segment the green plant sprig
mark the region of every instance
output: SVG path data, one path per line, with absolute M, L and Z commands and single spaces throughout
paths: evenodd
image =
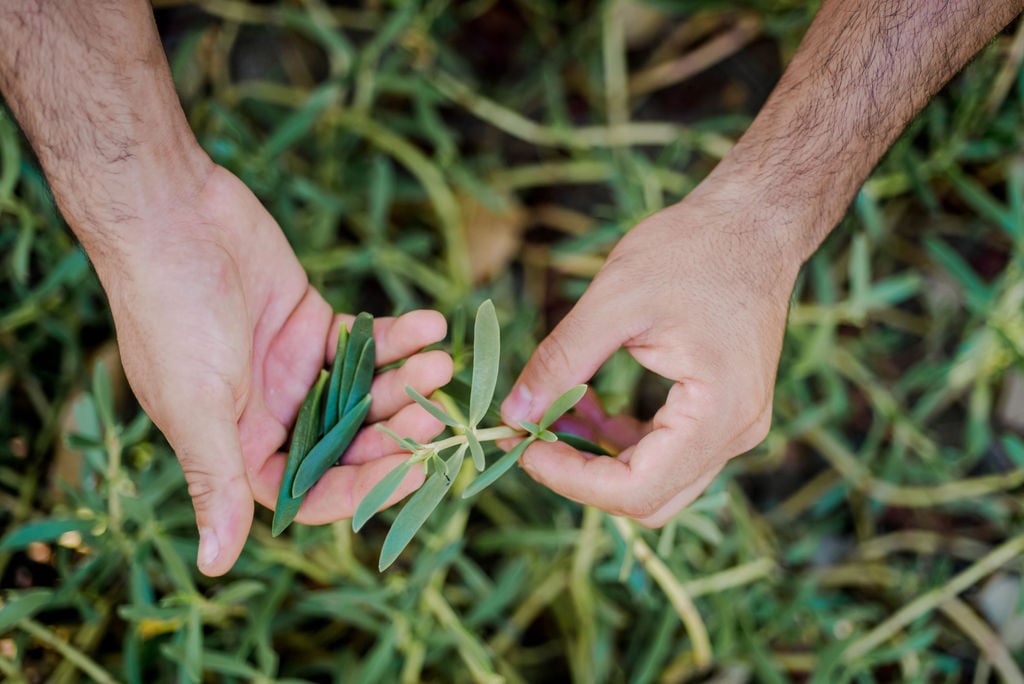
M 352 520 L 353 530 L 358 532 L 386 503 L 415 464 L 423 464 L 427 480 L 410 498 L 396 517 L 383 543 L 378 567 L 381 572 L 394 562 L 450 490 L 468 452 L 479 474 L 462 493 L 463 498 L 472 497 L 491 485 L 514 465 L 532 443 L 538 440 L 553 442 L 562 439 L 572 446 L 602 455 L 609 455 L 602 447 L 579 437 L 558 433 L 549 429 L 558 419 L 577 404 L 586 392 L 586 385 L 575 386 L 556 399 L 545 412 L 538 423 L 522 422 L 519 427 L 505 425 L 486 427 L 479 426 L 491 409 L 499 371 L 500 349 L 500 328 L 492 301 L 486 300 L 478 308 L 475 320 L 472 378 L 467 412 L 459 418 L 441 408 L 411 387 L 406 387 L 407 395 L 455 434 L 425 444 L 397 434 L 382 424 L 376 426 L 410 453 L 410 457 L 387 474 L 361 501 Z M 522 440 L 487 467 L 483 444 L 517 438 Z

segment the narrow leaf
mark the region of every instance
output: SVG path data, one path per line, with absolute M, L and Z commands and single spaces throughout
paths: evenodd
M 470 401 L 469 427 L 476 427 L 487 412 L 493 397 L 498 377 L 500 353 L 500 328 L 492 301 L 488 299 L 481 304 L 477 311 L 475 322 L 474 336 L 473 368 Z
M 534 441 L 534 436 L 529 436 L 496 461 L 493 465 L 478 476 L 463 493 L 463 498 L 470 498 L 492 484 L 516 463 L 530 444 Z
M 421 445 L 414 440 L 399 435 L 382 423 L 378 423 L 375 427 L 392 439 L 401 447 L 410 451 L 413 451 Z
M 363 398 L 369 394 L 374 376 L 376 355 L 375 354 L 375 340 L 371 338 L 365 342 L 360 353 L 351 387 L 345 406 L 338 409 L 345 413 L 352 410 Z
M 407 385 L 405 389 L 406 393 L 418 404 L 439 421 L 443 424 L 452 427 L 459 427 L 460 423 L 450 416 L 439 407 L 426 398 L 412 387 Z
M 379 570 L 383 571 L 395 561 L 430 515 L 440 503 L 454 481 L 454 477 L 447 477 L 442 473 L 434 473 L 419 490 L 417 490 L 398 514 L 383 544 L 379 561 Z M 457 473 L 462 464 L 466 450 L 464 444 L 448 461 L 448 472 Z
M 520 426 L 531 434 L 536 435 L 540 433 L 543 429 L 536 423 L 531 422 L 527 421 L 521 421 Z
M 303 496 L 341 457 L 361 427 L 370 407 L 371 395 L 366 395 L 362 401 L 350 412 L 344 415 L 335 427 L 313 446 L 300 465 L 292 489 L 292 496 Z
M 537 434 L 537 437 L 541 440 L 549 443 L 558 441 L 558 437 L 554 433 L 546 429 Z
M 604 456 L 612 456 L 612 454 L 600 445 L 592 441 L 574 434 L 556 431 L 554 433 L 559 440 L 572 447 L 578 450 L 597 455 Z
M 465 435 L 476 471 L 481 472 L 485 469 L 486 465 L 485 455 L 481 444 L 475 433 L 471 429 L 465 433 Z
M 0 633 L 8 632 L 19 621 L 26 618 L 30 618 L 37 613 L 47 607 L 54 595 L 53 591 L 46 589 L 30 589 L 10 594 L 5 597 L 6 601 L 0 608 Z
M 587 391 L 587 385 L 581 384 L 574 387 L 567 391 L 555 400 L 542 416 L 539 425 L 541 429 L 545 429 L 549 427 L 564 414 L 572 408 L 580 401 Z
M 348 400 L 353 384 L 362 351 L 367 341 L 372 338 L 372 329 L 373 317 L 369 314 L 364 312 L 357 315 L 354 321 L 347 341 L 346 352 L 342 373 L 338 404 L 339 414 L 338 421 L 342 419 L 343 408 L 348 404 Z
M 105 431 L 113 430 L 115 425 L 112 390 L 110 383 L 110 377 L 103 362 L 98 361 L 94 364 L 92 383 L 92 392 L 94 397 L 95 407 Z
M 415 462 L 411 459 L 407 459 L 389 472 L 367 493 L 358 506 L 352 520 L 353 531 L 358 532 L 363 526 L 387 501 L 404 479 Z
M 328 379 L 328 373 L 322 370 L 317 381 L 309 391 L 301 406 L 297 417 L 287 460 L 278 494 L 272 526 L 272 534 L 275 538 L 288 527 L 296 516 L 304 497 L 292 495 L 295 477 L 303 460 L 310 449 L 316 442 L 320 433 L 321 407 L 325 385 Z
M 346 355 L 346 350 L 348 338 L 348 330 L 343 324 L 339 330 L 335 356 L 331 368 L 323 416 L 323 431 L 329 431 L 337 422 L 343 366 Z

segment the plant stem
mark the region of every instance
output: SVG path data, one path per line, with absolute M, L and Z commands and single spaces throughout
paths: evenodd
M 509 426 L 502 425 L 497 427 L 475 430 L 475 434 L 480 442 L 499 440 L 525 436 L 527 433 L 522 430 L 518 430 Z M 462 445 L 467 441 L 464 434 L 459 434 L 451 437 L 424 445 L 424 448 L 437 452 L 453 447 Z

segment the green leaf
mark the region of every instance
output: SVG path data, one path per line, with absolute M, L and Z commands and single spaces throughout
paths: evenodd
M 375 427 L 395 441 L 401 447 L 410 451 L 414 451 L 422 445 L 411 438 L 405 437 L 399 435 L 382 423 L 378 423 Z
M 339 410 L 339 421 L 344 408 L 348 403 L 349 395 L 351 391 L 362 352 L 367 340 L 372 339 L 372 329 L 373 317 L 369 314 L 364 312 L 357 315 L 353 322 L 346 346 L 346 353 L 342 373 L 338 404 Z
M 558 438 L 555 433 L 545 429 L 536 435 L 541 440 L 549 443 L 558 441 Z
M 486 414 L 493 397 L 498 378 L 500 354 L 500 328 L 492 301 L 488 299 L 481 304 L 477 311 L 474 332 L 473 368 L 470 401 L 469 426 L 476 427 Z
M 454 481 L 454 477 L 448 477 L 442 473 L 434 473 L 420 489 L 416 491 L 399 513 L 383 543 L 378 567 L 381 572 L 389 567 L 395 561 L 430 515 L 440 503 Z M 458 473 L 463 461 L 466 449 L 464 444 L 448 461 L 448 472 Z
M 413 459 L 407 459 L 389 472 L 367 493 L 358 506 L 352 520 L 353 531 L 358 532 L 365 524 L 386 502 L 402 482 L 414 463 Z
M 202 617 L 199 605 L 195 604 L 190 607 L 187 624 L 183 660 L 185 671 L 190 681 L 195 682 L 201 682 L 203 668 L 202 663 Z
M 485 455 L 481 444 L 475 433 L 471 429 L 465 433 L 465 435 L 476 471 L 481 472 L 485 469 L 486 465 Z
M 326 399 L 324 403 L 323 422 L 322 431 L 328 431 L 336 425 L 339 412 L 339 404 L 343 364 L 345 359 L 348 337 L 348 329 L 342 324 L 339 331 L 336 349 L 336 354 L 332 363 Z
M 494 482 L 515 464 L 535 438 L 531 436 L 525 439 L 501 457 L 489 468 L 480 474 L 467 488 L 462 495 L 464 499 L 474 496 Z
M 450 416 L 439 407 L 426 398 L 412 387 L 407 385 L 405 388 L 406 393 L 418 404 L 439 421 L 443 424 L 452 427 L 458 427 L 461 425 L 454 418 Z
M 44 520 L 26 524 L 17 529 L 11 531 L 0 540 L 0 551 L 4 552 L 18 550 L 27 547 L 30 542 L 53 542 L 60 538 L 64 533 L 74 531 L 86 534 L 96 523 L 80 519 L 57 519 L 55 520 Z
M 549 427 L 564 414 L 576 405 L 583 397 L 587 391 L 587 387 L 584 383 L 570 389 L 555 400 L 545 412 L 540 420 L 539 427 L 543 430 Z
M 95 403 L 95 407 L 105 432 L 113 431 L 115 424 L 113 400 L 109 374 L 104 363 L 97 361 L 93 367 L 92 390 Z
M 572 447 L 578 450 L 597 455 L 606 456 L 614 456 L 600 445 L 585 438 L 570 433 L 555 431 L 554 434 L 559 440 Z
M 272 525 L 272 536 L 277 537 L 291 524 L 301 506 L 304 497 L 292 495 L 295 478 L 304 459 L 320 435 L 321 429 L 321 407 L 324 391 L 328 378 L 328 373 L 322 370 L 316 382 L 307 394 L 299 410 L 292 436 L 292 440 L 278 493 Z
M 359 430 L 369 410 L 372 398 L 367 394 L 354 409 L 343 416 L 336 426 L 314 445 L 300 464 L 292 489 L 292 495 L 296 497 L 303 495 L 316 484 L 319 480 L 341 457 Z
M 344 408 L 339 407 L 343 414 L 350 411 L 369 394 L 372 384 L 375 368 L 375 341 L 370 337 L 363 346 L 357 363 L 355 373 Z
M 26 618 L 30 618 L 48 605 L 55 594 L 52 590 L 44 589 L 31 589 L 10 594 L 5 597 L 5 602 L 0 609 L 0 634 L 7 632 L 19 621 Z
M 528 421 L 521 421 L 519 425 L 533 435 L 538 435 L 543 429 L 536 423 Z

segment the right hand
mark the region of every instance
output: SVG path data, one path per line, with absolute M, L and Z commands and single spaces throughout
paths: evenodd
M 756 197 L 733 181 L 723 184 L 712 177 L 683 201 L 644 220 L 623 237 L 580 300 L 535 351 L 502 408 L 507 424 L 537 420 L 549 404 L 570 387 L 587 381 L 616 349 L 624 346 L 642 366 L 674 383 L 649 427 L 622 418 L 607 420 L 585 402 L 581 412 L 595 436 L 624 449 L 617 457 L 591 457 L 561 443 L 536 442 L 523 454 L 522 467 L 535 479 L 568 498 L 659 527 L 700 494 L 729 459 L 757 445 L 768 432 L 775 378 L 791 291 L 803 254 L 782 240 L 788 219 L 772 214 Z

